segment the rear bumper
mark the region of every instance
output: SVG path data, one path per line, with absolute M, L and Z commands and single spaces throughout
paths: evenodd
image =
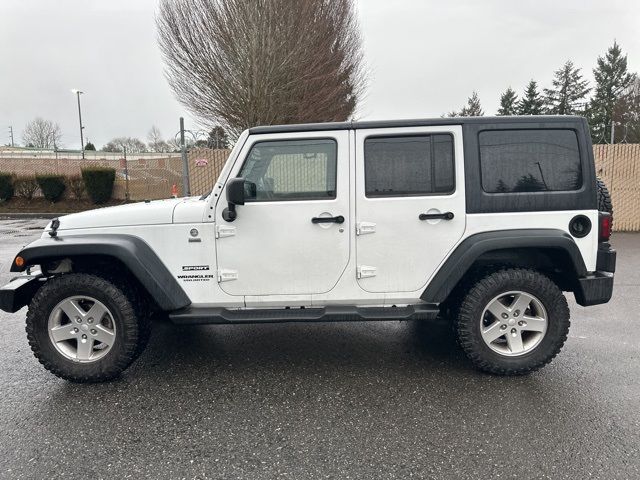
M 19 310 L 30 302 L 35 293 L 44 281 L 41 275 L 23 275 L 14 279 L 6 285 L 0 288 L 0 309 L 6 312 L 13 313 Z
M 615 273 L 616 257 L 616 250 L 612 249 L 608 244 L 605 244 L 598 249 L 597 257 L 596 270 L 602 272 Z
M 600 272 L 595 272 L 585 277 L 578 279 L 578 285 L 574 293 L 577 303 L 582 306 L 588 306 L 606 303 L 611 299 L 613 290 L 614 275 L 612 273 Z
M 588 306 L 606 303 L 611 299 L 613 290 L 616 259 L 616 251 L 610 247 L 608 243 L 600 246 L 598 251 L 596 267 L 597 271 L 578 279 L 578 284 L 574 293 L 577 303 L 583 306 Z

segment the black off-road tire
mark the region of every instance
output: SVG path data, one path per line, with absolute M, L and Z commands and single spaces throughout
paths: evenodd
M 136 315 L 133 303 L 123 291 L 112 283 L 98 276 L 82 273 L 72 273 L 49 279 L 35 294 L 29 306 L 26 323 L 26 330 L 29 343 L 34 354 L 43 366 L 57 376 L 69 381 L 81 383 L 101 382 L 115 378 L 134 361 L 138 352 L 140 343 L 144 338 L 146 327 L 142 327 Z M 111 312 L 116 328 L 116 336 L 109 352 L 97 361 L 88 363 L 79 363 L 65 357 L 57 351 L 49 337 L 48 326 L 49 315 L 56 305 L 64 299 L 76 295 L 86 295 L 101 301 Z
M 134 357 L 134 361 L 143 353 L 147 346 L 151 335 L 153 310 L 148 297 L 139 285 L 128 281 L 125 277 L 117 272 L 110 272 L 108 270 L 97 275 L 101 278 L 111 283 L 126 294 L 132 305 L 138 321 L 138 341 Z M 97 274 L 90 269 L 82 272 L 92 275 Z
M 611 219 L 613 224 L 613 207 L 611 197 L 607 187 L 603 180 L 597 177 L 596 181 L 597 187 L 598 211 L 607 212 L 611 214 Z
M 477 281 L 464 297 L 460 305 L 456 322 L 458 341 L 466 355 L 476 367 L 483 371 L 500 375 L 521 375 L 534 372 L 550 362 L 560 351 L 566 341 L 570 325 L 570 314 L 566 299 L 557 285 L 544 275 L 536 271 L 522 268 L 514 268 L 501 270 L 491 273 Z M 494 351 L 482 340 L 480 321 L 484 310 L 491 300 L 500 295 L 515 290 L 533 294 L 543 305 L 548 317 L 547 331 L 539 344 L 530 351 L 520 356 L 505 356 Z

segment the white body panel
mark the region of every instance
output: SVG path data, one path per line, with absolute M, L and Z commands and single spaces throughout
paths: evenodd
M 522 212 L 479 214 L 468 214 L 465 234 L 464 238 L 480 232 L 533 228 L 544 229 L 556 229 L 569 233 L 569 221 L 577 215 L 585 215 L 590 219 L 593 226 L 592 233 L 583 238 L 573 238 L 581 252 L 587 271 L 595 271 L 598 243 L 598 212 L 594 210 L 581 210 L 577 211 Z
M 344 130 L 333 132 L 311 132 L 304 135 L 304 139 L 331 138 L 337 142 L 336 198 L 324 200 L 270 201 L 251 202 L 237 207 L 238 215 L 236 220 L 229 224 L 221 216 L 227 205 L 225 201 L 226 187 L 223 191 L 216 207 L 216 223 L 233 229 L 230 235 L 218 238 L 216 248 L 220 268 L 237 274 L 237 278 L 221 283 L 221 288 L 229 294 L 258 296 L 275 295 L 308 295 L 327 292 L 333 288 L 344 271 L 349 259 L 349 233 L 352 227 L 349 212 L 349 131 Z M 282 134 L 278 135 L 254 135 L 246 142 L 236 163 L 230 171 L 230 178 L 238 176 L 244 159 L 255 143 L 266 140 L 290 139 L 291 135 Z M 312 224 L 311 218 L 325 216 L 330 217 L 344 215 L 345 223 Z
M 241 135 L 208 198 L 173 199 L 106 208 L 62 217 L 58 236 L 90 234 L 127 234 L 141 238 L 150 246 L 178 281 L 195 306 L 217 306 L 233 308 L 340 305 L 400 305 L 420 303 L 420 295 L 450 254 L 465 239 L 480 232 L 533 228 L 551 228 L 568 232 L 569 220 L 579 213 L 589 216 L 595 230 L 583 239 L 575 238 L 588 271 L 596 269 L 598 212 L 594 210 L 483 214 L 465 215 L 464 169 L 461 127 L 457 126 L 440 127 L 391 128 L 378 131 L 299 132 L 249 136 L 246 132 Z M 226 205 L 224 186 L 227 179 L 236 176 L 251 145 L 256 141 L 267 137 L 271 139 L 335 138 L 338 143 L 336 198 L 329 200 L 262 202 L 238 206 L 238 218 L 231 224 L 220 217 Z M 385 133 L 402 134 L 422 132 L 448 132 L 454 134 L 456 190 L 451 195 L 368 199 L 364 194 L 362 166 L 362 139 L 367 135 Z M 432 209 L 454 212 L 454 221 L 419 221 L 417 216 Z M 311 218 L 322 214 L 346 217 L 343 224 L 312 225 Z M 376 276 L 357 279 L 358 266 L 376 266 Z M 356 223 L 377 224 L 375 233 L 356 235 Z M 219 275 L 233 277 L 235 271 L 238 279 L 219 282 Z M 197 271 L 184 270 L 189 266 L 207 267 Z
M 413 292 L 424 289 L 427 280 L 463 235 L 465 228 L 465 208 L 462 130 L 460 126 L 389 128 L 360 130 L 356 132 L 356 224 L 361 226 L 356 243 L 357 263 L 360 269 L 358 283 L 366 291 L 379 293 L 402 292 Z M 364 142 L 368 137 L 381 137 L 386 135 L 403 136 L 445 133 L 453 135 L 455 168 L 455 190 L 452 194 L 440 195 L 377 197 L 369 198 L 365 195 Z M 451 212 L 455 215 L 452 220 L 418 220 L 421 213 L 440 213 Z M 363 272 L 364 266 L 373 270 Z
M 62 228 L 67 229 L 90 229 L 104 227 L 133 226 L 140 225 L 155 225 L 168 224 L 172 223 L 174 207 L 183 201 L 182 199 L 174 199 L 170 199 L 136 203 L 120 206 L 102 208 L 68 215 L 64 217 L 65 220 Z

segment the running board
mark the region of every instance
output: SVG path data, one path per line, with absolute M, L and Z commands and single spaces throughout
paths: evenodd
M 338 322 L 375 320 L 379 321 L 425 319 L 435 318 L 439 312 L 437 305 L 431 304 L 421 304 L 401 307 L 375 307 L 333 306 L 306 308 L 262 309 L 231 309 L 216 307 L 190 307 L 169 313 L 169 318 L 173 323 L 182 325 L 217 324 L 277 323 L 298 322 Z

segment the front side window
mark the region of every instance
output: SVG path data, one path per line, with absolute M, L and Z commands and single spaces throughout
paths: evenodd
M 238 176 L 256 184 L 256 198 L 250 201 L 316 200 L 336 198 L 336 180 L 337 148 L 336 141 L 329 139 L 310 139 L 306 140 L 290 140 L 257 142 L 252 147 Z
M 577 136 L 573 130 L 553 129 L 533 129 L 529 130 L 500 130 L 482 131 L 479 135 L 481 173 L 483 190 L 488 193 L 532 192 L 541 191 L 568 191 L 579 190 L 582 185 L 582 173 Z
M 454 166 L 453 137 L 449 134 L 433 134 L 396 137 L 375 137 L 367 138 L 364 143 L 365 188 L 367 197 L 402 196 L 414 196 L 452 193 L 454 189 Z

